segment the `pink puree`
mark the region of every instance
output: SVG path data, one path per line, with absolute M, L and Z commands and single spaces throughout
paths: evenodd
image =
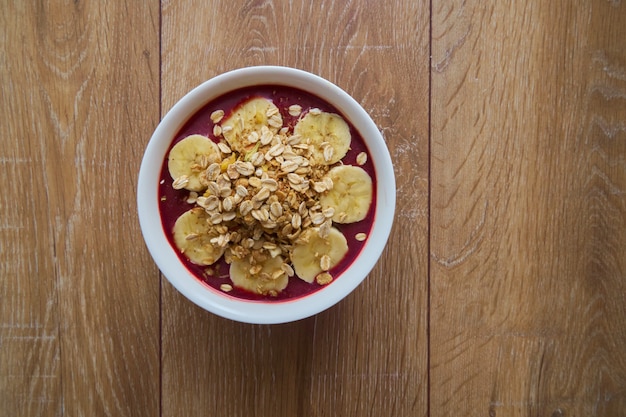
M 170 147 L 190 134 L 199 134 L 207 136 L 216 142 L 220 141 L 212 134 L 213 124 L 210 119 L 210 115 L 214 110 L 221 109 L 225 111 L 227 117 L 237 105 L 254 96 L 261 96 L 272 100 L 279 109 L 283 118 L 283 123 L 292 130 L 298 118 L 289 115 L 288 107 L 294 104 L 300 104 L 304 110 L 315 107 L 327 112 L 339 113 L 334 107 L 317 97 L 297 89 L 281 86 L 254 86 L 231 92 L 210 102 L 194 115 L 190 119 L 176 135 Z M 363 221 L 346 225 L 334 224 L 333 226 L 342 231 L 348 241 L 349 251 L 341 262 L 329 272 L 336 280 L 341 279 L 341 273 L 347 269 L 362 249 L 365 242 L 360 242 L 355 239 L 356 234 L 362 232 L 369 235 L 373 222 L 376 197 L 374 169 L 371 156 L 361 136 L 346 118 L 350 126 L 352 137 L 351 148 L 342 161 L 347 165 L 356 165 L 356 156 L 363 151 L 368 154 L 368 161 L 363 167 L 372 177 L 374 185 L 374 198 L 368 214 Z M 171 245 L 175 248 L 172 236 L 173 225 L 178 217 L 194 206 L 186 202 L 189 192 L 185 190 L 173 190 L 172 179 L 167 170 L 167 158 L 163 164 L 159 186 L 160 210 L 162 224 Z M 287 287 L 276 297 L 266 297 L 235 288 L 227 295 L 253 300 L 285 301 L 310 294 L 324 287 L 315 283 L 309 284 L 296 277 L 291 277 Z M 220 285 L 226 283 L 232 284 L 228 276 L 228 266 L 222 259 L 210 267 L 197 265 L 190 262 L 179 252 L 180 258 L 190 272 L 205 284 L 221 292 Z M 211 275 L 207 274 L 206 270 L 215 272 Z

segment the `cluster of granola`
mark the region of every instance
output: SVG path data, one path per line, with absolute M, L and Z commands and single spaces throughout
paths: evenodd
M 319 202 L 319 195 L 333 188 L 333 181 L 324 175 L 330 170 L 328 165 L 315 164 L 311 159 L 312 152 L 306 139 L 288 132 L 288 128 L 276 124 L 275 114 L 267 114 L 268 119 L 278 130 L 274 132 L 264 125 L 259 132 L 253 131 L 246 137 L 251 149 L 245 153 L 234 152 L 225 141 L 219 141 L 218 146 L 221 156 L 206 155 L 191 169 L 198 171 L 201 184 L 207 188 L 201 196 L 192 191 L 189 202 L 195 203 L 204 209 L 219 235 L 211 239 L 212 244 L 226 249 L 224 254 L 226 262 L 230 263 L 233 257 L 247 260 L 251 266 L 251 274 L 260 274 L 262 262 L 279 255 L 288 255 L 294 244 L 305 243 L 306 236 L 301 236 L 303 231 L 311 227 L 318 227 L 321 238 L 328 235 L 335 212 L 331 206 L 323 210 Z M 225 113 L 219 109 L 210 116 L 214 123 L 213 134 L 221 138 L 224 132 L 219 123 Z M 281 270 L 289 276 L 293 276 L 294 272 L 286 256 Z M 260 276 L 260 282 L 278 278 L 280 270 L 269 276 Z M 186 178 L 176 178 L 173 186 L 183 188 Z M 289 109 L 292 115 L 299 109 L 293 106 Z M 310 109 L 310 113 L 315 114 L 317 109 Z

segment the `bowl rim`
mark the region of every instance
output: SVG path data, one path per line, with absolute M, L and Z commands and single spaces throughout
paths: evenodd
M 228 71 L 203 82 L 184 95 L 165 115 L 154 131 L 146 147 L 139 170 L 137 186 L 137 208 L 141 231 L 148 250 L 161 272 L 172 285 L 189 300 L 202 308 L 219 316 L 239 322 L 259 324 L 274 324 L 290 322 L 310 317 L 331 307 L 347 296 L 368 276 L 380 257 L 390 234 L 395 213 L 396 192 L 394 171 L 390 154 L 381 132 L 369 115 L 358 102 L 338 86 L 319 76 L 296 68 L 277 66 L 251 66 Z M 269 303 L 237 298 L 218 291 L 204 284 L 186 268 L 169 242 L 162 226 L 158 202 L 158 185 L 162 164 L 172 140 L 189 118 L 210 101 L 232 90 L 255 85 L 277 85 L 298 88 L 310 92 L 331 104 L 352 123 L 364 139 L 374 166 L 376 185 L 376 199 L 375 216 L 370 233 L 355 261 L 336 280 L 312 294 L 290 300 Z

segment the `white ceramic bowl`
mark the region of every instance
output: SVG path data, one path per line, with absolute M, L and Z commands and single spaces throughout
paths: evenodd
M 350 96 L 340 88 L 326 80 L 310 73 L 292 68 L 271 66 L 260 66 L 239 69 L 216 76 L 195 88 L 178 101 L 166 115 L 156 129 L 146 148 L 139 172 L 137 196 L 138 211 L 141 229 L 148 249 L 160 270 L 173 286 L 195 304 L 219 316 L 242 322 L 262 324 L 283 323 L 306 318 L 329 308 L 351 293 L 368 275 L 381 255 L 391 230 L 395 208 L 395 181 L 392 163 L 389 152 L 378 128 L 363 108 Z M 188 271 L 169 242 L 163 229 L 159 211 L 158 185 L 162 166 L 172 140 L 188 119 L 208 102 L 230 91 L 249 86 L 270 84 L 294 87 L 314 94 L 337 108 L 361 134 L 369 150 L 369 155 L 374 165 L 376 186 L 376 200 L 375 215 L 372 228 L 363 248 L 358 256 L 344 272 L 331 283 L 318 291 L 300 298 L 279 302 L 252 301 L 236 298 L 220 292 L 203 283 Z

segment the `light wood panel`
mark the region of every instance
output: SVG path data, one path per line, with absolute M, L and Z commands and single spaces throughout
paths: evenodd
M 159 411 L 159 282 L 156 269 L 147 255 L 137 225 L 134 191 L 139 162 L 144 147 L 159 117 L 159 2 L 67 2 L 2 2 L 0 6 L 0 81 L 2 90 L 0 112 L 0 165 L 2 172 L 0 207 L 1 289 L 0 328 L 0 416 L 116 415 L 157 415 Z
M 427 280 L 428 66 L 428 2 L 399 1 L 389 5 L 363 1 L 305 3 L 282 1 L 252 2 L 243 1 L 189 2 L 165 2 L 163 6 L 163 111 L 167 111 L 186 91 L 220 72 L 248 65 L 277 64 L 305 69 L 331 80 L 352 94 L 369 111 L 384 133 L 396 165 L 398 177 L 398 213 L 389 248 L 366 282 L 343 302 L 317 317 L 279 326 L 256 326 L 233 323 L 213 316 L 193 306 L 164 281 L 162 310 L 163 314 L 163 415 L 205 415 L 209 409 L 231 416 L 258 415 L 338 415 L 347 416 L 426 415 L 427 389 L 426 303 Z
M 433 1 L 432 46 L 432 200 L 431 213 L 432 253 L 431 296 L 431 411 L 433 416 L 476 414 L 495 416 L 619 416 L 626 411 L 626 153 L 626 4 L 620 1 L 568 2 L 523 2 Z
M 40 93 L 33 87 L 38 83 L 36 65 L 30 58 L 35 49 L 21 48 L 24 38 L 33 45 L 36 41 L 34 32 L 25 36 L 23 28 L 12 25 L 10 21 L 21 20 L 28 25 L 34 18 L 29 11 L 3 4 L 0 13 L 0 51 L 2 51 L 0 79 L 2 90 L 0 97 L 2 120 L 0 124 L 0 163 L 2 192 L 0 196 L 0 365 L 0 402 L 5 411 L 0 411 L 1 415 L 50 416 L 59 415 L 62 407 L 61 390 L 60 341 L 58 335 L 57 281 L 54 277 L 55 261 L 53 252 L 48 249 L 54 245 L 54 231 L 49 227 L 55 219 L 48 209 L 49 203 L 44 188 L 38 194 L 30 185 L 45 183 L 44 157 L 34 137 L 44 136 L 47 129 L 37 123 L 39 114 L 45 114 L 46 103 L 35 99 Z

